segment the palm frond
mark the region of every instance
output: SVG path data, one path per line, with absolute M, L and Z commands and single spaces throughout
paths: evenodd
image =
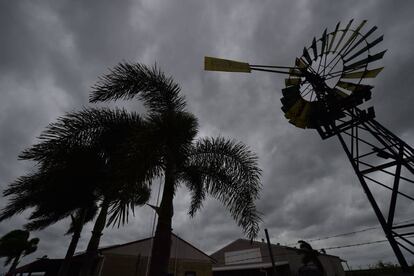
M 145 183 L 137 183 L 132 187 L 128 187 L 124 190 L 120 190 L 114 201 L 112 201 L 111 207 L 109 213 L 109 218 L 107 223 L 107 227 L 112 224 L 113 226 L 117 225 L 118 229 L 122 225 L 128 223 L 129 215 L 130 210 L 134 216 L 134 206 L 141 206 L 148 202 L 151 192 L 149 185 Z
M 256 209 L 254 201 L 258 199 L 261 186 L 260 179 L 261 170 L 258 168 L 256 155 L 251 152 L 244 144 L 229 140 L 220 137 L 218 138 L 205 138 L 198 141 L 195 145 L 189 156 L 189 161 L 183 169 L 183 179 L 187 182 L 201 179 L 205 191 L 222 202 L 227 207 L 234 218 L 250 238 L 254 238 L 257 234 L 259 230 L 260 214 Z M 197 207 L 198 201 L 202 198 L 197 190 L 201 189 L 199 185 L 186 185 L 193 189 L 193 195 L 194 206 Z
M 0 215 L 0 219 L 4 219 L 34 206 L 26 228 L 33 230 L 42 229 L 74 213 L 83 208 L 91 209 L 91 205 L 96 204 L 105 195 L 113 198 L 114 204 L 112 221 L 124 224 L 128 217 L 126 213 L 135 206 L 147 201 L 150 191 L 141 189 L 140 194 L 134 195 L 136 183 L 147 183 L 155 176 L 159 175 L 162 170 L 157 147 L 160 145 L 152 142 L 152 147 L 130 139 L 139 137 L 148 138 L 146 122 L 139 115 L 122 110 L 96 109 L 86 109 L 80 112 L 70 113 L 60 118 L 46 129 L 40 137 L 41 142 L 23 153 L 22 158 L 38 161 L 37 172 L 20 178 L 5 191 L 3 195 L 12 197 L 10 202 Z M 96 205 L 90 214 L 91 219 L 96 212 Z M 131 152 L 131 144 L 135 151 Z M 114 213 L 119 210 L 119 214 Z
M 117 109 L 113 110 L 105 108 L 99 109 L 91 108 L 76 112 L 68 113 L 63 116 L 58 118 L 56 122 L 50 124 L 46 129 L 39 137 L 40 143 L 34 145 L 20 154 L 20 159 L 42 162 L 53 160 L 62 156 L 66 153 L 72 150 L 73 147 L 81 145 L 86 146 L 90 146 L 97 142 L 102 142 L 99 138 L 105 133 L 109 133 L 117 129 L 133 126 L 137 127 L 144 122 L 139 115 L 135 113 L 130 113 L 125 110 Z
M 24 225 L 24 228 L 30 231 L 42 230 L 46 228 L 46 227 L 55 223 L 61 220 L 62 218 L 62 216 L 53 216 L 49 215 L 47 216 L 35 219 L 33 219 L 29 222 Z
M 152 67 L 137 63 L 125 63 L 120 63 L 110 70 L 110 73 L 102 76 L 99 80 L 92 88 L 92 92 L 90 98 L 90 102 L 99 102 L 122 99 L 128 100 L 136 97 L 143 102 L 145 106 L 149 109 L 150 113 L 156 113 L 160 114 L 170 111 L 170 112 L 183 111 L 186 105 L 184 98 L 179 94 L 180 88 L 178 84 L 174 82 L 171 77 L 167 77 L 164 73 L 160 71 L 156 65 Z
M 112 181 L 115 181 L 121 185 L 130 185 L 134 190 L 136 183 L 150 183 L 152 179 L 159 176 L 162 172 L 164 167 L 163 156 L 165 150 L 163 146 L 163 138 L 158 131 L 154 130 L 153 123 L 146 120 L 144 124 L 140 128 L 136 128 L 130 132 L 126 134 L 122 142 L 116 144 L 116 148 L 111 154 L 110 163 L 107 164 L 111 171 L 112 177 Z
M 191 194 L 191 200 L 190 207 L 188 213 L 192 218 L 200 208 L 201 209 L 204 200 L 206 196 L 206 191 L 204 186 L 203 177 L 203 173 L 199 169 L 201 168 L 195 167 L 186 167 L 185 172 L 181 175 L 182 179 L 185 183 Z
M 39 191 L 44 179 L 42 175 L 38 173 L 28 173 L 30 174 L 20 177 L 7 188 L 3 191 L 3 197 L 10 197 L 7 205 L 1 210 L 0 215 L 0 222 L 22 212 L 27 209 L 35 206 L 39 199 Z
M 30 218 L 31 222 L 25 226 L 32 230 L 37 229 L 41 229 L 66 217 L 82 206 L 88 206 L 96 200 L 96 196 L 94 190 L 93 180 L 89 173 L 81 172 L 88 167 L 80 161 L 76 164 L 80 166 L 50 169 L 47 173 L 37 172 L 21 177 L 13 183 L 4 191 L 4 195 L 9 197 L 9 201 L 5 208 L 0 212 L 0 220 L 4 220 L 29 208 L 33 208 Z M 90 161 L 87 165 L 91 165 Z

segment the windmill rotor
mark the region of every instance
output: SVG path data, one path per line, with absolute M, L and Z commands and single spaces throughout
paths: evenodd
M 364 34 L 361 30 L 367 20 L 362 21 L 355 29 L 351 28 L 352 20 L 343 28 L 340 27 L 340 22 L 336 25 L 335 30 L 329 33 L 325 30 L 320 38 L 313 38 L 312 42 L 309 47 L 305 47 L 301 56 L 295 59 L 295 69 L 290 71 L 289 77 L 285 79 L 285 87 L 282 91 L 283 96 L 281 100 L 284 113 L 289 122 L 300 128 L 317 128 L 322 125 L 330 124 L 334 120 L 344 117 L 347 109 L 358 106 L 371 98 L 371 90 L 373 86 L 367 84 L 367 79 L 374 78 L 382 71 L 383 67 L 371 69 L 371 64 L 381 59 L 386 51 L 371 55 L 372 47 L 376 45 L 382 40 L 382 36 L 370 43 L 368 40 L 378 27 L 373 27 Z

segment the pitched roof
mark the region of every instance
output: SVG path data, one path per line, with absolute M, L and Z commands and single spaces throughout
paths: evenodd
M 148 241 L 154 238 L 152 237 L 148 237 L 150 238 L 146 238 L 134 241 L 128 242 L 123 244 L 111 245 L 113 246 L 100 247 L 98 250 L 101 252 L 108 251 L 106 250 L 111 250 L 117 248 L 134 244 L 136 244 Z M 205 253 L 201 250 L 196 247 L 187 241 L 185 240 L 173 233 L 171 233 L 172 237 L 175 237 L 176 239 L 181 241 L 206 257 L 214 262 L 215 262 L 215 259 Z M 83 251 L 82 254 L 84 253 Z

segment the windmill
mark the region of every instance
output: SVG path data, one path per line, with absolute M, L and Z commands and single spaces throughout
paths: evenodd
M 408 238 L 414 235 L 414 226 L 413 219 L 397 223 L 393 219 L 398 210 L 397 199 L 399 204 L 402 200 L 414 201 L 414 197 L 405 192 L 404 187 L 414 184 L 414 149 L 375 120 L 375 112 L 372 106 L 367 107 L 367 103 L 371 98 L 373 86 L 369 85 L 369 80 L 376 77 L 384 68 L 375 66 L 382 58 L 386 51 L 372 51 L 383 39 L 382 35 L 373 39 L 377 27 L 375 26 L 365 32 L 361 31 L 367 22 L 366 19 L 354 27 L 352 20 L 344 26 L 339 22 L 331 33 L 326 28 L 320 38 L 313 38 L 309 47 L 305 47 L 301 56 L 296 58 L 294 66 L 254 65 L 244 62 L 209 57 L 205 57 L 205 70 L 248 73 L 255 71 L 262 71 L 286 75 L 285 87 L 282 91 L 281 108 L 289 122 L 297 127 L 307 129 L 316 129 L 323 140 L 336 136 L 339 140 L 375 213 L 399 263 L 404 271 L 408 273 L 409 269 L 405 256 L 414 253 L 414 243 Z M 378 204 L 386 199 L 386 204 Z

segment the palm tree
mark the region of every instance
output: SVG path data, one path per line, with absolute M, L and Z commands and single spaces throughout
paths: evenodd
M 4 220 L 20 213 L 27 209 L 33 208 L 28 222 L 24 227 L 29 230 L 41 230 L 67 217 L 72 217 L 72 224 L 66 234 L 73 234 L 72 238 L 62 265 L 63 272 L 59 275 L 66 275 L 69 263 L 74 253 L 84 225 L 95 217 L 97 210 L 97 200 L 94 189 L 93 174 L 90 173 L 96 173 L 91 168 L 93 161 L 88 151 L 72 150 L 71 155 L 64 164 L 56 162 L 53 167 L 48 167 L 41 162 L 37 168 L 36 172 L 28 174 L 19 178 L 6 189 L 3 193 L 4 196 L 11 197 L 8 204 L 0 214 L 0 221 Z M 25 159 L 23 153 L 21 158 Z
M 61 118 L 55 123 L 51 124 L 41 137 L 42 141 L 24 153 L 25 158 L 47 160 L 50 166 L 56 166 L 57 162 L 65 163 L 73 159 L 76 164 L 82 159 L 88 162 L 86 166 L 92 175 L 90 179 L 93 184 L 94 192 L 100 202 L 100 211 L 95 222 L 87 248 L 84 262 L 80 275 L 90 275 L 95 260 L 98 255 L 98 249 L 103 230 L 107 223 L 108 214 L 110 215 L 108 224 L 116 224 L 120 225 L 126 223 L 128 218 L 128 211 L 136 206 L 145 204 L 148 200 L 150 195 L 149 187 L 138 170 L 131 171 L 123 170 L 119 165 L 119 159 L 123 158 L 119 153 L 122 146 L 131 134 L 139 131 L 142 127 L 142 119 L 134 113 L 129 113 L 124 110 L 96 109 L 87 109 L 80 112 L 71 113 Z M 67 156 L 66 152 L 68 148 L 72 148 L 80 143 L 82 146 L 80 150 L 82 156 Z M 91 148 L 91 158 L 84 158 L 84 152 Z M 90 164 L 94 165 L 90 169 Z M 65 150 L 61 153 L 61 149 Z
M 73 234 L 62 267 L 68 267 L 70 260 L 74 253 L 84 224 L 92 220 L 97 212 L 97 207 L 93 195 L 89 189 L 90 185 L 80 176 L 85 176 L 78 170 L 73 170 L 71 174 L 68 167 L 67 172 L 57 169 L 42 173 L 38 172 L 26 175 L 19 178 L 6 189 L 3 193 L 4 196 L 11 197 L 8 204 L 0 214 L 0 221 L 4 220 L 20 213 L 27 209 L 33 208 L 29 219 L 30 221 L 24 227 L 29 230 L 41 230 L 69 216 L 73 219 L 70 227 L 66 234 Z M 79 189 L 83 189 L 84 193 L 79 193 Z
M 90 98 L 91 102 L 97 102 L 121 99 L 127 99 L 137 98 L 142 101 L 148 112 L 144 119 L 144 128 L 130 137 L 129 146 L 125 147 L 127 157 L 120 160 L 123 168 L 134 171 L 138 165 L 140 172 L 145 173 L 144 178 L 149 179 L 155 174 L 145 172 L 161 171 L 164 177 L 164 187 L 161 203 L 158 210 L 158 221 L 152 251 L 150 267 L 150 275 L 167 275 L 170 254 L 172 217 L 173 213 L 173 200 L 177 187 L 182 184 L 188 188 L 192 196 L 189 212 L 189 216 L 194 216 L 197 210 L 201 208 L 203 201 L 208 194 L 221 201 L 249 237 L 254 238 L 259 230 L 260 216 L 256 209 L 254 201 L 258 198 L 260 187 L 260 170 L 257 165 L 257 158 L 244 144 L 223 138 L 204 138 L 195 140 L 198 130 L 198 122 L 194 115 L 186 111 L 186 102 L 180 94 L 180 87 L 170 77 L 166 77 L 156 66 L 150 68 L 144 65 L 138 64 L 120 63 L 110 73 L 102 77 L 94 87 Z
M 5 266 L 6 266 L 13 262 L 9 270 L 9 273 L 13 272 L 16 268 L 18 264 L 21 257 L 31 254 L 37 250 L 37 245 L 39 242 L 39 238 L 33 238 L 29 240 L 30 232 L 23 230 L 13 230 L 0 238 L 0 257 L 6 257 Z
M 0 216 L 0 220 L 9 217 L 30 207 L 36 207 L 29 219 L 34 220 L 26 226 L 32 229 L 43 228 L 68 216 L 74 217 L 71 230 L 74 234 L 59 275 L 66 275 L 68 267 L 68 263 L 74 252 L 84 223 L 92 219 L 96 213 L 96 206 L 100 201 L 100 211 L 95 223 L 91 238 L 88 245 L 84 270 L 90 270 L 96 257 L 102 231 L 106 224 L 108 214 L 110 215 L 108 224 L 123 224 L 127 222 L 129 209 L 147 202 L 150 194 L 149 187 L 139 178 L 140 174 L 136 172 L 120 174 L 121 170 L 116 165 L 118 145 L 130 131 L 140 125 L 140 117 L 121 110 L 114 111 L 107 109 L 86 109 L 79 112 L 70 113 L 60 118 L 54 123 L 50 124 L 40 137 L 41 142 L 24 151 L 20 157 L 24 159 L 38 162 L 38 172 L 20 179 L 4 192 L 6 196 L 14 196 L 9 204 Z

